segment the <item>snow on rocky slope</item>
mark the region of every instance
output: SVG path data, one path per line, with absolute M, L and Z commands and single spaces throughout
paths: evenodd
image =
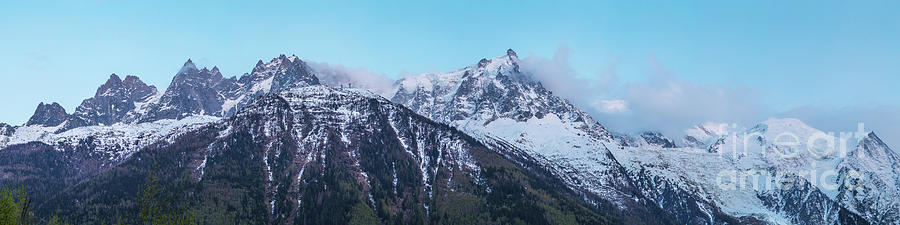
M 127 76 L 124 80 L 114 74 L 101 86 L 97 90 L 94 96 L 83 101 L 72 114 L 67 114 L 59 104 L 40 104 L 27 124 L 23 126 L 5 126 L 0 134 L 0 149 L 10 145 L 19 144 L 35 141 L 57 146 L 72 146 L 85 143 L 85 139 L 99 144 L 98 151 L 113 152 L 116 159 L 125 156 L 145 145 L 167 137 L 176 132 L 184 132 L 186 127 L 199 127 L 232 114 L 238 109 L 256 97 L 266 93 L 317 84 L 318 80 L 306 63 L 294 56 L 279 55 L 268 63 L 258 62 L 251 72 L 240 77 L 223 78 L 217 67 L 198 69 L 191 60 L 186 61 L 167 89 L 160 94 L 154 86 L 145 84 L 137 76 Z
M 450 124 L 482 139 L 494 138 L 508 142 L 520 148 L 539 153 L 543 156 L 558 161 L 567 161 L 574 164 L 572 167 L 588 171 L 578 171 L 576 176 L 602 176 L 610 173 L 613 177 L 604 180 L 588 179 L 581 180 L 598 182 L 592 189 L 597 193 L 607 196 L 622 196 L 623 194 L 612 193 L 615 189 L 601 187 L 614 185 L 624 181 L 616 180 L 618 166 L 614 159 L 608 158 L 608 151 L 600 141 L 610 139 L 611 135 L 598 123 L 560 98 L 553 96 L 538 83 L 529 80 L 520 73 L 516 54 L 511 50 L 504 55 L 490 59 L 482 59 L 476 64 L 450 73 L 426 74 L 407 78 L 399 82 L 398 89 L 391 100 L 400 103 L 427 117 Z
M 900 156 L 873 133 L 868 133 L 859 143 L 858 147 L 852 150 L 837 166 L 838 173 L 837 180 L 838 190 L 835 199 L 853 211 L 858 212 L 875 224 L 900 224 Z
M 647 171 L 669 180 L 685 189 L 695 190 L 697 194 L 721 207 L 726 213 L 739 217 L 754 217 L 767 222 L 785 224 L 857 223 L 863 220 L 877 224 L 897 224 L 896 214 L 897 200 L 888 196 L 895 195 L 900 188 L 896 181 L 897 156 L 872 133 L 846 134 L 831 134 L 813 128 L 796 119 L 770 119 L 747 129 L 739 130 L 732 127 L 711 125 L 697 126 L 687 131 L 688 136 L 683 140 L 694 140 L 690 147 L 663 149 L 650 149 L 638 147 L 628 147 L 614 153 L 629 169 Z M 858 157 L 858 155 L 877 155 L 874 157 Z
M 651 216 L 652 212 L 660 212 L 653 215 L 677 223 L 726 223 L 735 219 L 721 213 L 719 208 L 691 195 L 689 190 L 656 186 L 656 183 L 642 182 L 655 179 L 640 171 L 628 171 L 614 156 L 613 152 L 622 150 L 614 136 L 586 113 L 578 109 L 562 98 L 555 96 L 527 73 L 519 70 L 517 54 L 509 49 L 507 54 L 490 59 L 482 59 L 476 64 L 449 73 L 425 74 L 405 78 L 399 82 L 391 101 L 401 103 L 427 117 L 450 124 L 485 142 L 497 142 L 515 146 L 533 157 L 545 160 L 544 164 L 567 182 L 572 189 L 584 190 L 612 203 L 620 209 L 633 210 L 632 214 Z
M 689 224 L 762 223 L 789 224 L 856 223 L 897 224 L 900 219 L 900 157 L 871 132 L 848 141 L 810 127 L 796 119 L 770 119 L 748 129 L 738 130 L 719 124 L 704 124 L 689 129 L 679 144 L 657 132 L 645 132 L 632 135 L 611 133 L 587 114 L 547 90 L 526 71 L 519 71 L 517 54 L 509 49 L 506 54 L 452 72 L 412 76 L 399 81 L 391 100 L 427 118 L 450 125 L 507 157 L 519 157 L 518 165 L 538 170 L 545 169 L 599 208 L 608 203 L 613 211 L 623 211 L 627 221 L 651 221 Z M 225 129 L 218 138 L 234 136 L 236 132 L 250 132 L 253 141 L 263 143 L 267 177 L 265 197 L 272 202 L 267 208 L 273 222 L 299 209 L 290 209 L 287 199 L 301 206 L 302 198 L 296 195 L 298 184 L 278 180 L 294 180 L 300 184 L 308 163 L 319 160 L 320 166 L 326 165 L 326 153 L 315 149 L 327 145 L 353 146 L 359 133 L 386 132 L 384 127 L 366 122 L 386 123 L 394 131 L 398 144 L 416 160 L 424 194 L 434 190 L 435 180 L 429 180 L 436 168 L 445 166 L 441 160 L 452 160 L 451 171 L 466 171 L 477 181 L 479 168 L 460 140 L 422 139 L 423 124 L 413 125 L 404 109 L 366 91 L 323 87 L 307 64 L 294 56 L 281 55 L 267 63 L 259 61 L 251 73 L 224 79 L 217 69 L 198 69 L 189 59 L 163 93 L 130 75 L 123 82 L 115 74 L 70 116 L 57 104 L 41 104 L 28 124 L 21 126 L 0 125 L 0 149 L 36 141 L 64 150 L 88 146 L 110 162 L 120 162 L 153 143 L 173 143 L 180 135 L 215 126 L 242 127 L 243 131 Z M 194 165 L 194 176 L 202 181 L 207 173 L 207 156 L 214 156 L 216 148 L 227 148 L 227 142 L 212 145 Z M 264 118 L 262 124 L 232 124 L 259 120 L 256 116 L 277 114 L 278 110 L 289 110 L 296 113 Z M 369 179 L 364 165 L 350 161 L 358 180 Z M 284 145 L 308 146 L 297 150 L 302 156 L 284 156 Z M 439 148 L 437 158 L 422 158 L 430 148 Z M 287 168 L 284 163 L 289 163 L 300 172 L 273 171 Z M 836 146 L 851 146 L 845 149 L 831 148 L 827 138 L 834 138 Z M 253 100 L 266 95 L 272 105 Z M 426 198 L 422 204 L 426 213 L 431 206 Z M 275 137 L 297 141 L 289 143 Z M 793 188 L 775 188 L 787 184 Z M 277 108 L 277 101 L 287 101 Z
M 260 60 L 251 72 L 240 77 L 224 78 L 216 67 L 210 70 L 205 68 L 199 69 L 189 60 L 183 66 L 173 79 L 171 84 L 157 102 L 150 103 L 148 111 L 140 116 L 140 121 L 144 122 L 162 119 L 179 119 L 191 115 L 229 116 L 242 106 L 264 93 L 275 92 L 292 88 L 319 84 L 319 82 L 307 64 L 295 56 L 288 57 L 283 54 L 268 63 L 264 63 Z
M 588 190 L 625 208 L 643 204 L 663 209 L 678 221 L 693 223 L 720 223 L 719 219 L 730 217 L 744 223 L 757 222 L 787 224 L 852 223 L 863 222 L 858 215 L 864 214 L 836 202 L 837 189 L 824 190 L 819 187 L 822 181 L 805 179 L 803 171 L 834 169 L 839 161 L 837 157 L 824 156 L 821 141 L 808 145 L 820 152 L 805 153 L 797 150 L 797 157 L 786 158 L 764 152 L 775 149 L 783 152 L 791 148 L 768 144 L 781 132 L 794 132 L 803 140 L 820 136 L 822 132 L 811 128 L 796 119 L 768 120 L 745 133 L 726 134 L 727 127 L 720 124 L 707 124 L 690 129 L 679 145 L 658 132 L 644 132 L 633 135 L 611 133 L 585 113 L 545 89 L 525 72 L 519 70 L 517 55 L 511 50 L 504 55 L 490 59 L 483 59 L 476 64 L 450 73 L 424 74 L 405 78 L 399 82 L 392 100 L 405 105 L 423 115 L 452 125 L 486 142 L 494 141 L 512 145 L 535 157 L 540 158 L 573 188 Z M 786 182 L 798 187 L 788 191 L 744 187 L 746 183 L 734 183 L 742 188 L 729 189 L 717 179 L 722 171 L 751 172 L 755 176 L 767 175 L 763 183 Z M 749 146 L 739 154 L 725 148 L 729 146 L 745 146 Z M 831 176 L 823 181 L 835 185 L 837 177 Z M 779 177 L 795 178 L 789 182 Z M 742 140 L 749 135 L 759 136 Z
M 509 223 L 524 221 L 541 224 L 615 224 L 615 217 L 582 201 L 559 180 L 548 173 L 533 169 L 535 162 L 499 151 L 492 151 L 476 140 L 456 129 L 427 119 L 404 107 L 367 91 L 333 88 L 317 85 L 261 95 L 226 119 L 184 134 L 172 143 L 149 146 L 118 166 L 82 182 L 50 200 L 48 205 L 61 207 L 70 221 L 81 222 L 112 221 L 115 215 L 82 207 L 77 204 L 100 208 L 114 207 L 133 201 L 133 192 L 119 190 L 140 187 L 122 185 L 142 182 L 140 174 L 152 165 L 163 166 L 167 169 L 158 172 L 159 176 L 178 181 L 160 185 L 180 185 L 177 194 L 184 194 L 183 202 L 198 210 L 199 219 L 205 223 L 266 224 L 345 224 L 364 219 L 370 223 L 403 224 L 470 223 L 474 224 Z M 121 187 L 112 191 L 105 190 L 110 185 Z
M 7 136 L 0 136 L 0 149 L 13 145 L 23 144 L 30 142 L 40 142 L 54 146 L 61 150 L 72 149 L 82 146 L 90 146 L 96 153 L 107 155 L 110 161 L 118 161 L 130 155 L 141 148 L 159 141 L 165 141 L 170 142 L 181 133 L 188 132 L 221 119 L 220 117 L 198 115 L 185 118 L 179 120 L 165 119 L 146 123 L 130 124 L 119 123 L 108 126 L 84 126 L 60 132 L 55 132 L 62 127 L 46 127 L 38 125 L 22 126 L 17 128 Z

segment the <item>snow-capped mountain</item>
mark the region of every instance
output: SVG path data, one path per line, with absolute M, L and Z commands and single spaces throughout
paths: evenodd
M 519 70 L 518 57 L 514 51 L 508 49 L 507 54 L 490 59 L 482 59 L 478 63 L 453 72 L 437 74 L 424 74 L 400 80 L 392 101 L 406 105 L 420 114 L 456 127 L 485 142 L 496 142 L 521 148 L 533 157 L 545 160 L 544 164 L 567 182 L 570 188 L 585 190 L 644 220 L 652 216 L 676 223 L 721 223 L 736 222 L 737 220 L 721 213 L 715 206 L 690 196 L 690 190 L 670 189 L 639 181 L 654 179 L 639 171 L 630 173 L 619 162 L 611 151 L 616 151 L 620 147 L 612 134 L 586 113 L 578 109 L 565 100 L 554 95 L 528 74 Z
M 837 196 L 833 198 L 851 210 L 865 217 L 874 224 L 898 224 L 900 220 L 900 156 L 888 146 L 873 133 L 868 133 L 859 143 L 858 147 L 851 151 L 837 166 L 839 173 L 837 178 L 838 186 Z
M 585 193 L 569 189 L 560 178 L 543 168 L 542 162 L 522 154 L 520 149 L 495 143 L 482 143 L 451 127 L 434 122 L 384 98 L 365 91 L 336 89 L 314 85 L 319 81 L 299 58 L 281 56 L 266 64 L 259 63 L 252 73 L 236 78 L 223 79 L 217 69 L 197 69 L 190 60 L 182 68 L 166 91 L 161 94 L 133 78 L 130 87 L 113 76 L 71 116 L 59 106 L 42 105 L 36 116 L 38 123 L 14 127 L 5 125 L 0 143 L 1 168 L 14 174 L 33 173 L 27 176 L 3 177 L 4 182 L 18 180 L 43 192 L 34 197 L 45 207 L 38 210 L 62 210 L 70 220 L 86 222 L 102 218 L 116 218 L 107 211 L 85 210 L 120 200 L 133 201 L 128 194 L 142 178 L 134 172 L 163 167 L 163 171 L 185 171 L 162 175 L 174 179 L 188 178 L 197 186 L 235 190 L 229 196 L 209 189 L 192 189 L 192 203 L 205 210 L 208 221 L 243 221 L 258 223 L 342 222 L 348 210 L 355 213 L 376 212 L 373 218 L 377 220 L 419 223 L 423 221 L 490 221 L 508 223 L 513 219 L 551 223 L 609 223 L 624 215 L 618 209 L 597 207 L 597 202 L 583 200 Z M 222 207 L 247 206 L 247 201 L 236 201 L 228 196 L 257 199 L 237 215 L 221 215 Z M 78 121 L 79 126 L 65 127 L 67 121 Z M 457 208 L 455 204 L 467 204 L 467 208 Z M 209 205 L 210 198 L 220 205 Z
M 221 89 L 221 95 L 227 99 L 222 107 L 222 115 L 227 116 L 232 114 L 242 106 L 253 100 L 256 97 L 268 92 L 277 92 L 294 88 L 320 84 L 319 80 L 313 73 L 309 65 L 295 56 L 288 57 L 283 54 L 267 63 L 260 60 L 249 74 L 245 74 L 236 80 L 232 78 L 227 82 L 220 83 Z
M 361 222 L 372 223 L 510 223 L 516 221 L 563 224 L 598 224 L 615 223 L 615 218 L 580 200 L 575 193 L 567 190 L 562 182 L 549 174 L 524 167 L 536 162 L 490 150 L 476 140 L 449 126 L 434 122 L 382 97 L 365 91 L 336 89 L 318 85 L 263 95 L 239 110 L 234 116 L 184 134 L 169 144 L 155 145 L 137 153 L 121 164 L 84 181 L 49 200 L 47 205 L 61 207 L 60 211 L 71 212 L 67 218 L 79 222 L 114 221 L 108 211 L 84 209 L 118 206 L 133 201 L 133 194 L 119 190 L 132 188 L 144 178 L 140 174 L 153 166 L 163 167 L 158 176 L 178 181 L 180 201 L 198 210 L 201 220 L 214 223 L 285 224 L 340 224 Z M 175 182 L 163 187 L 175 187 Z
M 392 97 L 392 101 L 403 104 L 422 115 L 454 126 L 484 140 L 496 139 L 507 142 L 523 149 L 535 151 L 548 158 L 564 158 L 567 162 L 576 163 L 589 161 L 598 162 L 579 166 L 593 171 L 582 173 L 611 174 L 610 180 L 598 181 L 600 186 L 611 185 L 621 182 L 617 162 L 608 156 L 608 151 L 601 141 L 612 140 L 611 134 L 589 116 L 562 99 L 553 95 L 538 83 L 519 71 L 518 58 L 514 51 L 508 50 L 506 55 L 490 59 L 482 59 L 476 64 L 453 72 L 440 74 L 426 74 L 406 78 L 400 81 L 396 92 Z M 596 192 L 613 191 L 611 189 L 596 187 Z M 592 158 L 580 158 L 591 152 L 596 152 Z M 602 193 L 606 195 L 621 195 L 614 193 Z
M 157 90 L 155 86 L 148 85 L 143 82 L 136 76 L 126 76 L 124 82 L 117 74 L 112 74 L 108 80 L 101 86 L 97 90 L 94 96 L 85 100 L 76 109 L 67 122 L 66 128 L 70 129 L 83 126 L 108 125 L 116 124 L 125 120 L 130 116 L 135 113 L 135 109 L 152 100 L 151 98 L 157 94 Z
M 677 147 L 675 142 L 670 139 L 659 132 L 649 131 L 644 131 L 633 135 L 627 134 L 615 134 L 613 135 L 619 146 L 633 147 L 652 148 L 673 148 Z
M 222 76 L 217 67 L 198 69 L 189 59 L 182 67 L 158 102 L 149 103 L 148 112 L 142 115 L 140 121 L 144 122 L 162 119 L 178 119 L 193 115 L 229 116 L 252 99 L 265 93 L 275 92 L 292 88 L 319 84 L 318 79 L 312 74 L 311 70 L 307 64 L 295 56 L 288 57 L 282 54 L 268 63 L 264 63 L 260 60 L 250 73 L 242 75 L 239 79 L 232 77 L 227 79 Z
M 233 77 L 225 79 L 216 67 L 198 69 L 190 59 L 180 69 L 165 92 L 159 93 L 154 86 L 145 84 L 137 76 L 127 76 L 123 81 L 118 75 L 112 74 L 108 80 L 98 88 L 94 96 L 83 101 L 71 115 L 66 113 L 64 108 L 57 103 L 47 104 L 41 103 L 30 120 L 23 126 L 4 128 L 5 134 L 0 137 L 0 148 L 15 144 L 21 144 L 33 141 L 40 141 L 48 144 L 60 146 L 91 142 L 96 142 L 106 154 L 116 155 L 115 159 L 128 155 L 139 148 L 157 140 L 149 137 L 162 138 L 173 132 L 172 127 L 191 127 L 207 123 L 230 115 L 256 97 L 266 93 L 317 84 L 319 80 L 312 74 L 308 64 L 294 56 L 281 55 L 264 64 L 261 60 L 251 73 L 242 75 L 240 79 Z
M 864 221 L 876 224 L 896 224 L 896 198 L 886 197 L 896 194 L 900 187 L 893 178 L 898 178 L 896 154 L 892 151 L 872 133 L 858 137 L 841 137 L 815 129 L 796 119 L 770 119 L 747 129 L 739 130 L 720 125 L 700 125 L 688 130 L 685 139 L 697 140 L 693 146 L 661 150 L 649 150 L 645 148 L 625 148 L 623 152 L 616 152 L 616 157 L 633 170 L 649 171 L 662 177 L 667 177 L 682 188 L 697 190 L 698 195 L 716 204 L 729 214 L 740 217 L 751 216 L 767 222 L 789 224 L 853 223 Z M 859 156 L 873 149 L 878 160 L 874 161 L 867 157 L 865 163 L 858 163 Z M 854 147 L 854 140 L 858 140 L 858 147 Z
M 189 59 L 174 77 L 171 83 L 159 100 L 155 102 L 149 103 L 147 112 L 141 115 L 139 121 L 146 122 L 162 119 L 179 119 L 187 117 L 191 115 L 220 115 L 225 100 L 215 88 L 224 79 L 216 66 L 212 70 L 205 68 L 201 69 L 197 69 L 193 62 Z
M 449 73 L 422 74 L 401 79 L 388 99 L 365 90 L 322 86 L 316 72 L 296 56 L 281 55 L 264 64 L 261 59 L 249 73 L 225 79 L 217 68 L 198 68 L 188 59 L 163 93 L 132 75 L 123 80 L 114 74 L 70 115 L 58 104 L 40 104 L 27 124 L 19 126 L 0 124 L 0 182 L 15 180 L 36 188 L 40 211 L 71 212 L 64 217 L 80 222 L 112 221 L 123 212 L 104 210 L 130 204 L 147 171 L 156 171 L 174 196 L 202 213 L 202 220 L 211 223 L 305 224 L 344 223 L 358 219 L 388 223 L 514 223 L 518 220 L 552 224 L 644 223 L 649 224 L 896 224 L 900 221 L 900 157 L 872 132 L 847 141 L 809 126 L 796 119 L 770 119 L 746 129 L 711 123 L 691 127 L 680 141 L 652 131 L 629 134 L 611 132 L 584 112 L 551 92 L 520 67 L 517 54 L 510 49 L 504 54 Z M 847 150 L 836 149 L 821 138 L 849 142 Z M 790 133 L 797 142 L 784 141 L 784 133 Z
M 713 144 L 718 141 L 721 136 L 725 135 L 728 130 L 728 124 L 708 123 L 701 125 L 697 125 L 685 131 L 685 135 L 682 139 L 682 145 L 686 147 L 699 148 L 707 149 Z
M 751 218 L 768 223 L 783 224 L 843 224 L 864 222 L 855 214 L 836 203 L 804 177 L 800 177 L 787 168 L 780 168 L 761 158 L 747 156 L 740 159 L 733 158 L 720 152 L 710 152 L 706 149 L 689 147 L 664 149 L 656 148 L 627 147 L 619 151 L 613 151 L 617 158 L 631 171 L 643 171 L 668 182 L 668 184 L 692 191 L 698 198 L 703 199 L 721 208 L 726 214 L 741 218 Z M 790 188 L 782 189 L 775 184 L 790 183 Z
M 668 211 L 678 221 L 693 223 L 721 223 L 717 219 L 732 217 L 743 223 L 754 222 L 794 224 L 854 223 L 879 220 L 836 199 L 837 190 L 822 190 L 818 181 L 811 182 L 803 177 L 801 171 L 834 171 L 837 158 L 819 156 L 812 153 L 802 153 L 796 158 L 777 157 L 773 154 L 761 154 L 767 149 L 785 150 L 784 146 L 773 146 L 770 141 L 783 132 L 797 133 L 803 141 L 823 133 L 792 119 L 767 121 L 746 132 L 732 135 L 734 140 L 759 133 L 759 137 L 749 138 L 747 151 L 729 156 L 728 146 L 743 146 L 745 141 L 728 141 L 725 124 L 707 124 L 691 128 L 679 144 L 658 132 L 642 132 L 634 135 L 611 133 L 585 113 L 545 89 L 525 72 L 519 70 L 516 54 L 510 50 L 508 54 L 491 59 L 483 59 L 476 64 L 450 73 L 426 74 L 405 78 L 399 82 L 392 100 L 405 105 L 425 116 L 453 125 L 481 140 L 507 143 L 522 149 L 537 158 L 547 159 L 546 163 L 573 188 L 582 188 L 617 203 L 621 206 L 646 202 Z M 749 189 L 727 190 L 719 186 L 716 179 L 721 171 L 749 171 L 772 176 L 768 183 L 784 181 L 780 178 L 795 178 L 793 182 L 797 188 L 789 190 Z M 673 208 L 689 204 L 676 214 Z M 630 203 L 625 198 L 640 199 Z

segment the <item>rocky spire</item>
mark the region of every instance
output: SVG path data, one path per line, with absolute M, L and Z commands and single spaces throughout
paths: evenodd
M 179 119 L 194 115 L 220 115 L 221 107 L 224 103 L 225 99 L 220 92 L 218 87 L 227 85 L 222 85 L 221 82 L 235 82 L 231 80 L 224 79 L 218 68 L 214 66 L 212 70 L 207 68 L 197 69 L 196 65 L 189 59 L 174 78 L 168 87 L 158 101 L 149 106 L 149 111 L 138 119 L 139 122 L 146 122 L 155 121 L 161 119 Z
M 196 71 L 198 70 L 194 63 L 193 63 L 191 59 L 188 59 L 183 65 L 179 72 L 179 74 L 183 73 L 187 73 L 192 71 Z
M 117 74 L 112 74 L 104 84 L 97 88 L 95 96 L 84 100 L 76 109 L 65 126 L 62 130 L 66 130 L 81 126 L 104 125 L 110 125 L 124 120 L 128 113 L 134 110 L 136 102 L 144 102 L 157 93 L 156 87 L 144 83 L 138 77 L 130 75 L 126 76 L 124 82 Z
M 261 59 L 250 74 L 252 78 L 246 81 L 256 83 L 272 78 L 273 79 L 271 88 L 268 90 L 275 91 L 285 90 L 295 87 L 299 87 L 311 85 L 316 85 L 320 83 L 318 79 L 313 73 L 307 64 L 295 56 L 288 57 L 284 53 L 264 64 Z M 245 84 L 246 87 L 255 86 Z
M 512 57 L 518 58 L 517 57 L 517 55 L 515 51 L 511 49 L 508 49 L 507 52 L 507 56 Z
M 254 72 L 256 71 L 260 71 L 265 69 L 265 65 L 263 61 L 261 60 L 259 60 L 252 71 Z
M 98 88 L 95 94 L 95 97 L 105 95 L 107 95 L 114 94 L 109 92 L 113 90 L 119 89 L 123 86 L 123 82 L 120 78 L 120 77 L 115 74 L 111 74 L 108 80 L 102 85 Z
M 12 126 L 8 124 L 0 122 L 0 136 L 9 136 L 13 134 L 15 128 Z
M 69 116 L 65 110 L 62 106 L 55 102 L 48 104 L 41 102 L 36 109 L 32 117 L 28 121 L 25 125 L 39 125 L 51 127 L 53 126 L 57 126 L 64 122 Z

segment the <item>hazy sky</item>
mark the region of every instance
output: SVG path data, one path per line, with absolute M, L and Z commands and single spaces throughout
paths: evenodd
M 581 2 L 479 1 L 340 2 L 336 1 L 279 2 L 259 1 L 240 3 L 214 1 L 101 1 L 5 1 L 0 4 L 0 94 L 4 108 L 0 113 L 0 122 L 23 124 L 39 102 L 60 102 L 70 113 L 84 99 L 91 96 L 110 74 L 135 75 L 163 90 L 186 59 L 190 58 L 200 66 L 218 66 L 226 77 L 249 72 L 258 59 L 268 60 L 280 54 L 295 54 L 308 61 L 321 62 L 374 72 L 393 78 L 427 72 L 450 71 L 505 52 L 508 47 L 516 50 L 520 57 L 567 67 L 560 79 L 591 82 L 605 90 L 584 94 L 592 99 L 572 100 L 586 105 L 595 100 L 624 100 L 628 103 L 632 120 L 618 120 L 600 115 L 601 121 L 625 128 L 635 121 L 658 123 L 669 120 L 658 113 L 701 118 L 710 107 L 723 108 L 713 120 L 732 120 L 780 115 L 817 115 L 822 124 L 820 109 L 847 120 L 840 112 L 861 111 L 877 108 L 881 113 L 859 113 L 874 121 L 893 115 L 900 102 L 900 1 L 653 1 L 585 1 Z M 660 94 L 679 99 L 659 105 Z M 685 107 L 702 100 L 704 104 L 693 108 Z M 685 123 L 696 123 L 695 119 L 685 119 Z M 567 93 L 577 99 L 580 93 Z

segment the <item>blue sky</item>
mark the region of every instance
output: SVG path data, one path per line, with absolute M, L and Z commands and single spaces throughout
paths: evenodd
M 406 74 L 449 71 L 504 53 L 507 48 L 515 49 L 521 57 L 552 59 L 562 51 L 572 72 L 564 75 L 595 82 L 600 74 L 613 74 L 616 78 L 613 90 L 588 95 L 596 98 L 627 99 L 629 91 L 654 90 L 654 80 L 662 74 L 681 83 L 735 92 L 761 106 L 760 117 L 789 114 L 797 108 L 854 111 L 887 106 L 888 113 L 900 106 L 900 12 L 898 1 L 662 1 L 648 2 L 626 1 L 513 1 L 409 1 L 373 2 L 318 1 L 290 2 L 260 1 L 237 3 L 213 1 L 107 1 L 0 2 L 0 95 L 5 109 L 0 112 L 0 122 L 23 124 L 39 102 L 59 102 L 70 112 L 112 74 L 137 76 L 163 90 L 187 57 L 201 66 L 218 66 L 227 77 L 249 72 L 258 59 L 267 60 L 283 53 L 297 55 L 306 60 L 361 68 L 396 79 Z M 891 113 L 867 114 L 873 122 L 884 119 L 874 115 L 891 115 Z

